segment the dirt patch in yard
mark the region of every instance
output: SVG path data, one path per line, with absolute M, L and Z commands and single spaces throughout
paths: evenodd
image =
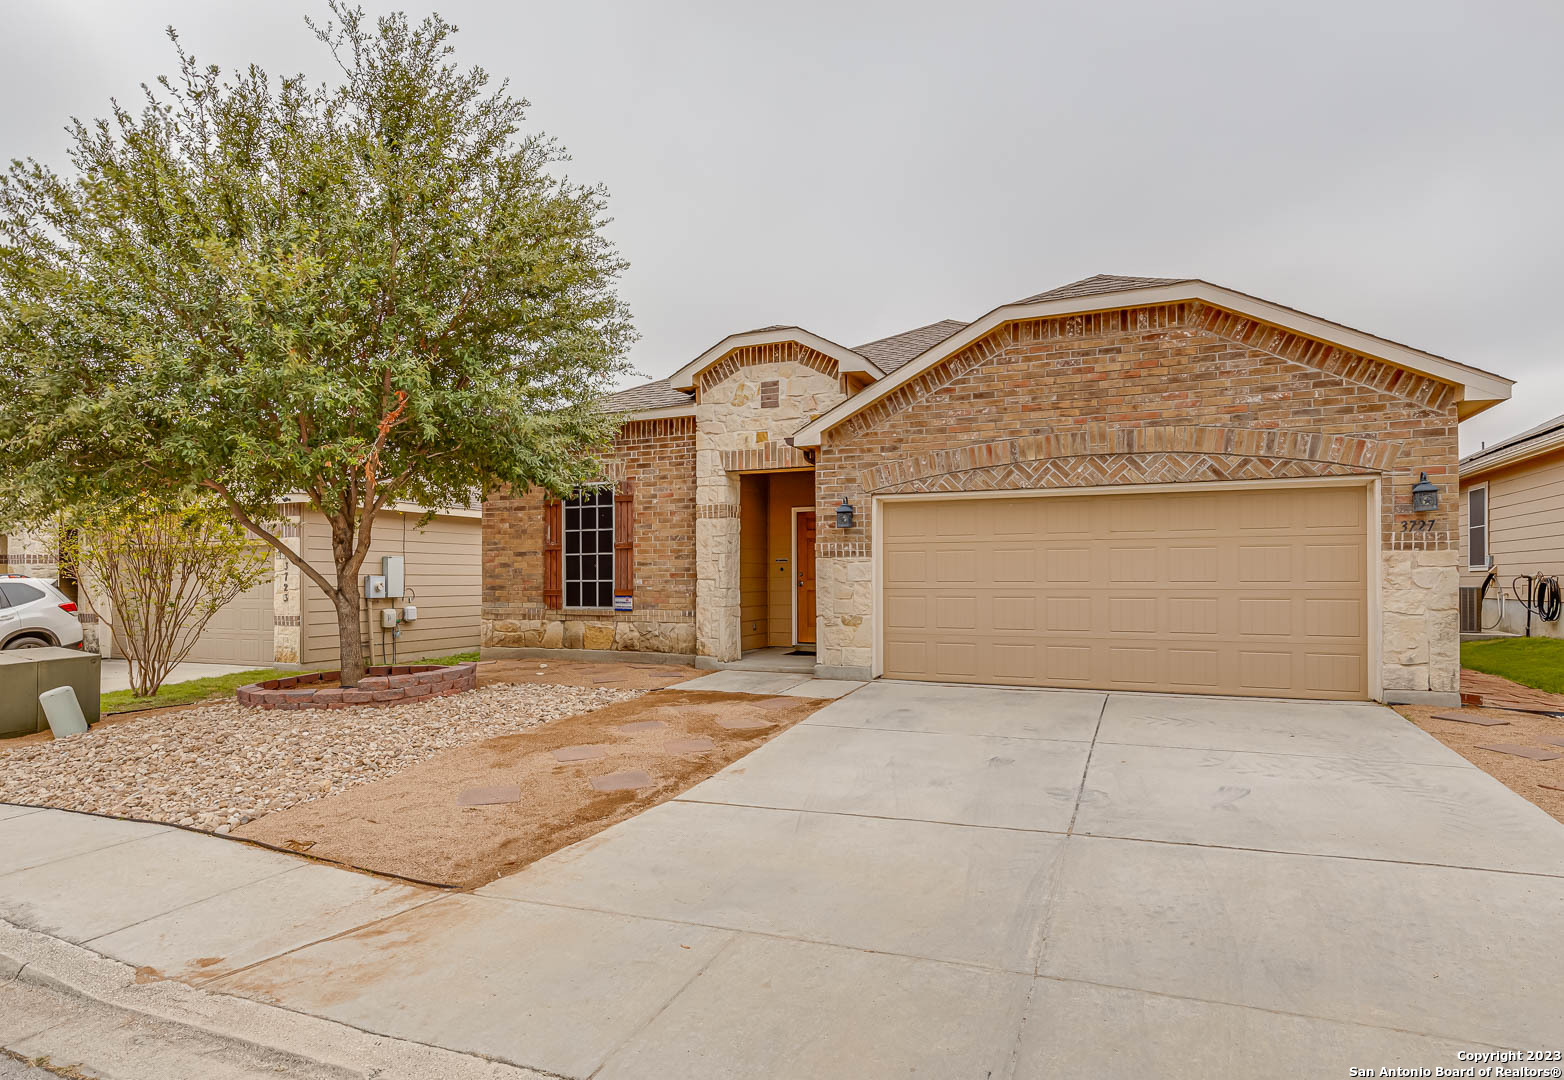
M 362 869 L 465 888 L 478 887 L 683 792 L 829 703 L 813 699 L 665 690 L 509 735 L 446 751 L 389 778 L 267 816 L 236 830 L 234 834 Z M 634 770 L 644 770 L 652 784 L 635 790 L 597 791 L 591 780 Z M 471 806 L 459 805 L 463 791 L 519 787 L 520 801 Z M 601 749 L 601 756 L 561 762 L 552 752 L 577 747 Z M 762 727 L 734 729 L 717 721 L 765 723 Z M 661 723 L 626 732 L 620 726 L 650 721 Z M 712 741 L 709 751 L 689 748 L 701 738 Z
M 1543 742 L 1544 737 L 1564 739 L 1564 721 L 1548 716 L 1490 708 L 1460 710 L 1419 706 L 1395 706 L 1396 711 L 1520 795 L 1564 823 L 1564 790 L 1554 790 L 1564 787 L 1564 756 L 1551 761 L 1537 761 L 1479 748 L 1479 744 L 1513 744 L 1564 754 L 1564 747 Z M 1456 712 L 1505 720 L 1506 725 L 1484 726 L 1434 718 L 1435 714 Z

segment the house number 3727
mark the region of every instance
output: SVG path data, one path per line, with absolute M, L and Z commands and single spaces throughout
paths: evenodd
M 1436 522 L 1431 519 L 1405 519 L 1400 522 L 1402 532 L 1416 532 L 1431 531 L 1435 528 Z

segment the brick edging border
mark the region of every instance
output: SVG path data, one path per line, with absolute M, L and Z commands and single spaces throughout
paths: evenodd
M 313 672 L 251 684 L 238 689 L 235 696 L 239 704 L 266 709 L 342 709 L 360 705 L 384 707 L 476 689 L 476 662 L 466 662 L 454 665 L 406 665 L 370 667 L 356 687 L 310 687 L 339 675 L 339 671 Z

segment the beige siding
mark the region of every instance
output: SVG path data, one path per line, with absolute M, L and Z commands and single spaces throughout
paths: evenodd
M 417 621 L 402 626 L 402 636 L 396 643 L 396 659 L 406 661 L 478 648 L 480 630 L 482 521 L 476 518 L 440 516 L 419 529 L 417 514 L 383 513 L 376 518 L 372 547 L 361 572 L 357 591 L 362 598 L 362 576 L 380 573 L 380 558 L 386 555 L 402 555 L 406 563 L 406 586 L 413 595 L 395 604 L 413 603 L 419 611 Z M 317 586 L 305 582 L 301 662 L 311 666 L 336 662 L 339 654 L 335 609 Z M 305 512 L 301 541 L 306 558 L 330 577 L 332 561 L 329 529 L 321 515 Z M 381 659 L 380 609 L 394 602 L 374 600 L 373 629 L 367 632 L 376 663 Z M 361 625 L 365 620 L 364 602 L 359 600 Z
M 1460 512 L 1461 585 L 1480 586 L 1485 572 L 1467 570 L 1469 559 L 1467 540 L 1467 490 L 1486 482 L 1488 487 L 1489 523 L 1489 550 L 1495 562 L 1499 583 L 1507 597 L 1511 595 L 1511 584 L 1516 575 L 1538 573 L 1564 577 L 1564 450 L 1461 482 Z M 1518 633 L 1525 628 L 1525 614 L 1518 604 L 1508 604 L 1503 624 L 1496 628 Z M 1533 635 L 1564 636 L 1564 621 L 1547 625 L 1532 619 Z M 1492 622 L 1499 614 L 1491 601 L 1485 614 L 1485 622 Z

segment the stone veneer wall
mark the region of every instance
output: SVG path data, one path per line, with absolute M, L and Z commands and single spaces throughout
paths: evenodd
M 792 342 L 740 348 L 702 374 L 697 394 L 696 481 L 697 653 L 721 661 L 738 660 L 741 654 L 740 527 L 740 473 L 728 470 L 730 466 L 766 468 L 795 463 L 795 453 L 782 442 L 811 419 L 842 401 L 845 396 L 834 360 L 805 346 Z M 775 406 L 761 404 L 761 383 L 779 382 Z
M 690 417 L 631 422 L 622 429 L 604 466 L 610 480 L 634 482 L 635 502 L 634 561 L 635 611 L 622 613 L 604 609 L 549 609 L 543 605 L 543 494 L 537 490 L 518 496 L 502 493 L 490 498 L 484 507 L 482 645 L 486 648 L 554 648 L 637 651 L 690 655 L 695 653 L 695 423 Z
M 1453 386 L 1205 304 L 1190 302 L 1007 324 L 826 433 L 817 461 L 819 613 L 819 671 L 868 674 L 874 638 L 869 578 L 873 494 L 895 491 L 993 490 L 1351 474 L 1382 478 L 1381 606 L 1383 614 L 1381 680 L 1387 693 L 1455 693 L 1459 682 L 1456 564 L 1457 417 Z M 1441 508 L 1433 515 L 1410 514 L 1411 487 L 1422 470 L 1441 491 Z M 829 516 L 845 494 L 858 510 L 854 528 L 839 531 Z M 1432 529 L 1407 531 L 1403 522 L 1431 519 Z

